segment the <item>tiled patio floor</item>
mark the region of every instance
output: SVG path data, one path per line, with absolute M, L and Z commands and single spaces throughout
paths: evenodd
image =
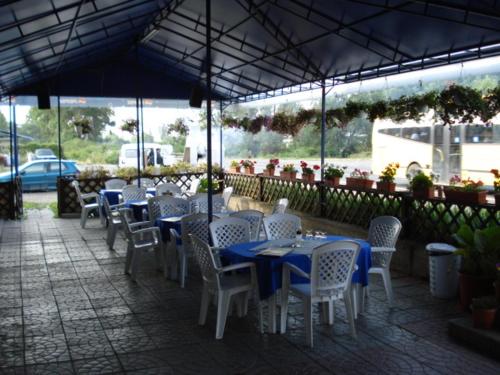
M 0 374 L 136 373 L 141 374 L 328 374 L 500 374 L 500 363 L 457 345 L 446 336 L 446 319 L 459 315 L 454 304 L 434 299 L 429 295 L 426 283 L 406 277 L 394 277 L 394 281 L 397 308 L 387 308 L 380 284 L 373 283 L 366 313 L 357 320 L 358 340 L 350 338 L 343 316 L 343 309 L 338 308 L 334 328 L 315 323 L 315 349 L 305 347 L 300 304 L 292 304 L 288 332 L 284 335 L 257 334 L 255 313 L 241 319 L 229 317 L 224 340 L 214 340 L 215 314 L 211 308 L 207 327 L 197 326 L 200 283 L 197 267 L 193 263 L 186 289 L 180 289 L 175 282 L 167 281 L 154 268 L 152 254 L 135 284 L 123 274 L 125 245 L 121 240 L 117 242 L 117 251 L 108 251 L 104 240 L 105 232 L 95 220 L 90 220 L 89 229 L 81 230 L 77 219 L 52 219 L 49 211 L 31 211 L 25 221 L 4 223 L 0 251 Z

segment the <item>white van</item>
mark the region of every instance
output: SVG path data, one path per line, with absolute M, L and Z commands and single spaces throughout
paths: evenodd
M 146 166 L 158 166 L 174 164 L 175 163 L 175 159 L 173 155 L 173 149 L 171 145 L 163 145 L 152 143 L 144 143 L 144 156 L 142 152 L 142 143 L 140 146 L 140 159 L 142 160 L 141 167 Z M 119 167 L 137 167 L 137 143 L 122 144 L 119 157 Z

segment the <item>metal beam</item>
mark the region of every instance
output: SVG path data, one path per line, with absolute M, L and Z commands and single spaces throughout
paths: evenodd
M 71 26 L 62 51 L 60 55 L 59 61 L 57 65 L 55 70 L 55 74 L 57 74 L 63 61 L 66 50 L 72 38 L 72 36 L 76 28 L 76 22 L 79 16 L 80 11 L 82 7 L 86 0 L 81 0 L 81 1 L 76 11 L 75 15 L 71 24 Z
M 212 173 L 212 114 L 211 102 L 212 92 L 212 86 L 211 82 L 212 76 L 211 68 L 212 64 L 211 43 L 211 0 L 206 0 L 206 79 L 207 85 L 206 90 L 207 136 L 207 165 L 208 195 L 208 221 L 211 222 L 212 220 L 213 209 L 212 205 L 213 201 L 212 197 L 213 193 L 212 182 L 213 178 Z

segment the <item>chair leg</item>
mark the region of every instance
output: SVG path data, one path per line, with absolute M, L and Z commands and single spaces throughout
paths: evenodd
M 281 295 L 280 317 L 280 333 L 283 334 L 286 332 L 287 321 L 288 307 L 288 303 L 289 293 L 288 286 L 282 286 Z
M 139 251 L 135 250 L 134 252 L 133 250 L 132 261 L 131 277 L 133 281 L 136 281 L 136 278 L 139 267 L 141 254 L 141 251 Z
M 225 292 L 220 292 L 219 290 L 218 297 L 217 317 L 216 330 L 216 339 L 222 339 L 223 337 L 227 316 L 231 299 L 229 294 Z
M 306 342 L 308 346 L 313 347 L 313 332 L 312 311 L 312 304 L 310 299 L 306 298 L 305 298 L 303 302 L 304 304 L 304 318 L 305 328 Z
M 117 229 L 115 225 L 111 224 L 108 226 L 107 239 L 108 249 L 113 250 L 114 243 L 116 238 Z
M 125 274 L 129 274 L 132 260 L 133 254 L 133 250 L 129 247 L 131 246 L 127 246 L 127 250 L 125 268 Z
M 186 256 L 183 252 L 180 257 L 180 284 L 181 288 L 184 288 L 185 286 L 186 271 L 187 267 L 187 261 Z
M 352 337 L 355 338 L 357 337 L 356 332 L 354 319 L 354 315 L 352 299 L 352 295 L 350 291 L 346 291 L 344 294 L 344 300 L 346 311 L 346 313 L 349 323 Z
M 332 300 L 328 300 L 330 301 L 324 302 L 322 304 L 322 322 L 327 324 L 329 325 L 333 325 L 333 321 L 334 317 L 333 318 L 334 312 L 334 304 Z
M 203 326 L 206 322 L 207 314 L 210 301 L 210 295 L 208 290 L 208 286 L 204 284 L 202 294 L 200 311 L 198 324 Z
M 87 220 L 88 213 L 85 207 L 82 207 L 81 211 L 80 224 L 82 229 L 85 229 L 86 220 Z
M 383 281 L 385 290 L 387 295 L 389 306 L 393 307 L 393 301 L 394 303 L 392 284 L 391 279 L 390 272 L 388 268 L 384 268 L 382 274 Z

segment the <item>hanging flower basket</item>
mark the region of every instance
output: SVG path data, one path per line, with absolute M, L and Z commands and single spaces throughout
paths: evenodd
M 93 128 L 91 118 L 84 116 L 74 116 L 69 120 L 68 125 L 74 127 L 75 131 L 80 139 L 91 132 Z
M 126 131 L 132 134 L 134 134 L 138 129 L 138 121 L 134 119 L 128 119 L 124 121 L 121 127 L 121 130 Z

